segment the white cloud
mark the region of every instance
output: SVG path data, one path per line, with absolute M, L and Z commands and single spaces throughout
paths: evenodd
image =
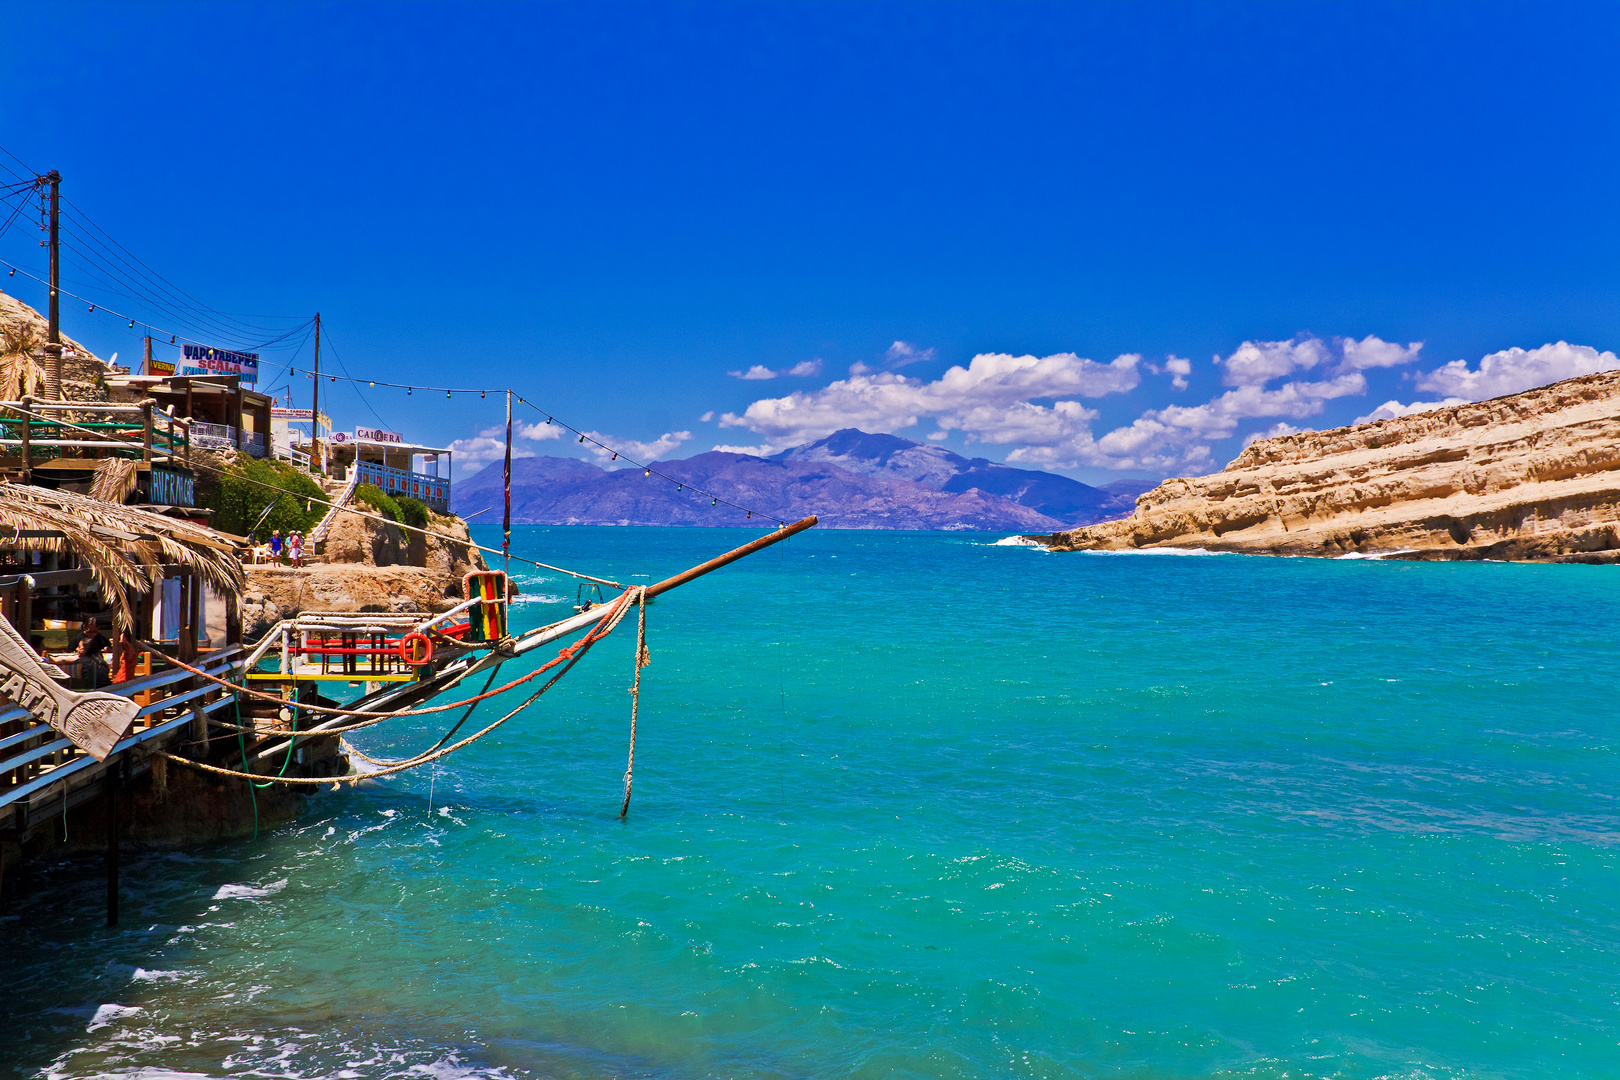
M 595 431 L 584 432 L 588 441 L 585 445 L 600 462 L 612 462 L 614 453 L 644 462 L 657 460 L 679 447 L 681 443 L 694 437 L 690 431 L 666 433 L 657 439 L 649 442 L 618 438 Z M 604 444 L 612 449 L 606 449 L 596 443 Z
M 457 474 L 464 477 L 474 474 L 491 462 L 504 460 L 505 448 L 504 425 L 485 429 L 473 438 L 454 440 L 449 447 L 454 453 L 454 463 Z M 514 444 L 512 453 L 514 459 L 535 456 L 535 452 L 531 449 Z
M 1467 403 L 1466 399 L 1453 397 L 1440 401 L 1403 404 L 1396 400 L 1387 401 L 1367 415 L 1356 418 L 1352 423 L 1358 425 L 1385 419 L 1392 419 L 1423 412 Z
M 729 376 L 747 381 L 771 380 L 780 377 L 815 377 L 821 374 L 823 367 L 823 362 L 819 357 L 778 371 L 759 364 L 752 365 L 745 371 L 728 371 Z
M 1178 390 L 1187 389 L 1189 384 L 1188 377 L 1191 372 L 1191 359 L 1176 356 L 1172 354 L 1167 357 L 1162 369 L 1172 375 L 1172 386 Z
M 1475 401 L 1514 393 L 1572 377 L 1620 368 L 1620 359 L 1612 352 L 1599 352 L 1590 346 L 1577 346 L 1561 341 L 1531 350 L 1513 348 L 1493 353 L 1482 358 L 1477 369 L 1470 370 L 1465 360 L 1453 361 L 1418 379 L 1417 388 Z
M 935 348 L 919 348 L 909 343 L 897 340 L 885 351 L 885 370 L 895 370 L 911 364 L 930 361 L 934 359 L 936 352 Z
M 1343 368 L 1351 370 L 1366 370 L 1374 368 L 1387 368 L 1415 361 L 1419 356 L 1423 342 L 1413 342 L 1404 347 L 1397 344 L 1384 341 L 1370 334 L 1359 342 L 1348 338 L 1335 338 L 1344 358 Z
M 528 424 L 514 423 L 513 433 L 515 438 L 520 438 L 533 441 L 542 441 L 559 439 L 564 435 L 564 430 L 561 426 L 538 422 Z M 501 428 L 490 428 L 491 433 L 500 432 Z
M 1327 342 L 1311 336 L 1303 336 L 1289 341 L 1244 341 L 1227 358 L 1215 357 L 1215 363 L 1224 366 L 1223 384 L 1230 386 L 1260 386 L 1269 381 L 1330 362 L 1333 356 Z
M 936 418 L 943 430 L 962 430 L 973 440 L 994 441 L 1004 432 L 1030 424 L 1050 426 L 1055 422 L 1049 414 L 1061 412 L 1072 421 L 1077 402 L 1060 402 L 1050 408 L 1032 405 L 1034 399 L 1093 397 L 1128 391 L 1140 383 L 1139 354 L 1125 354 L 1106 364 L 1064 353 L 1045 357 L 979 354 L 966 367 L 954 366 L 933 382 L 907 377 L 895 372 L 873 372 L 857 364 L 850 376 L 816 391 L 797 391 L 785 397 L 756 400 L 741 415 L 726 413 L 720 418 L 721 427 L 741 427 L 786 444 L 811 441 L 848 427 L 890 432 L 912 427 L 924 416 Z
M 1260 386 L 1274 379 L 1321 367 L 1337 374 L 1396 366 L 1417 360 L 1423 342 L 1413 342 L 1404 347 L 1370 335 L 1359 341 L 1341 336 L 1326 340 L 1310 335 L 1301 335 L 1289 341 L 1244 341 L 1228 358 L 1215 357 L 1215 362 L 1225 367 L 1224 384 L 1230 386 Z
M 1269 390 L 1256 384 L 1231 390 L 1200 406 L 1172 406 L 1146 412 L 1130 424 L 1113 430 L 1096 439 L 1078 424 L 1066 440 L 1045 445 L 1027 445 L 1016 448 L 1006 460 L 1059 467 L 1089 466 L 1123 470 L 1173 471 L 1207 468 L 1214 458 L 1209 442 L 1230 437 L 1243 419 L 1282 416 L 1297 419 L 1320 413 L 1328 400 L 1365 393 L 1367 381 L 1358 371 L 1319 382 L 1290 382 Z
M 749 446 L 718 444 L 711 447 L 711 451 L 746 455 L 758 457 L 768 457 L 778 452 L 781 448 L 768 443 L 763 443 L 755 446 Z
M 709 410 L 704 413 L 698 418 L 700 422 L 707 423 L 713 420 L 715 416 L 714 410 Z

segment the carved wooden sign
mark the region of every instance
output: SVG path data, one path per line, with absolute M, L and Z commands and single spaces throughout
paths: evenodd
M 59 686 L 27 643 L 7 619 L 0 618 L 0 692 L 58 731 L 98 761 L 103 761 L 131 727 L 141 706 L 130 698 L 105 692 L 76 693 Z

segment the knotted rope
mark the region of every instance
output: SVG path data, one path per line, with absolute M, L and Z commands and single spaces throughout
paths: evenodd
M 627 815 L 631 799 L 639 697 L 640 671 L 651 661 L 646 644 L 646 619 L 645 598 L 646 590 L 643 586 L 639 591 L 638 602 L 639 609 L 637 645 L 635 654 L 633 683 L 630 691 L 632 698 L 632 709 L 627 764 L 624 776 L 624 799 L 619 817 L 622 821 Z

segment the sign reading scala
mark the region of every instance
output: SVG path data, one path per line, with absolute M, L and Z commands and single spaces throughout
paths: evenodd
M 200 345 L 186 344 L 182 346 L 179 374 L 183 376 L 237 375 L 245 382 L 257 382 L 259 363 L 259 355 L 255 353 L 240 353 Z
M 383 443 L 404 444 L 403 434 L 380 429 L 376 429 L 357 427 L 355 435 L 357 441 Z

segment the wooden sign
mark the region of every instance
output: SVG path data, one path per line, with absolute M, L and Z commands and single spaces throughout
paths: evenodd
M 98 761 L 103 761 L 132 726 L 140 706 L 130 698 L 104 692 L 75 693 L 59 686 L 51 677 L 39 658 L 8 620 L 0 619 L 0 692 L 63 735 Z

